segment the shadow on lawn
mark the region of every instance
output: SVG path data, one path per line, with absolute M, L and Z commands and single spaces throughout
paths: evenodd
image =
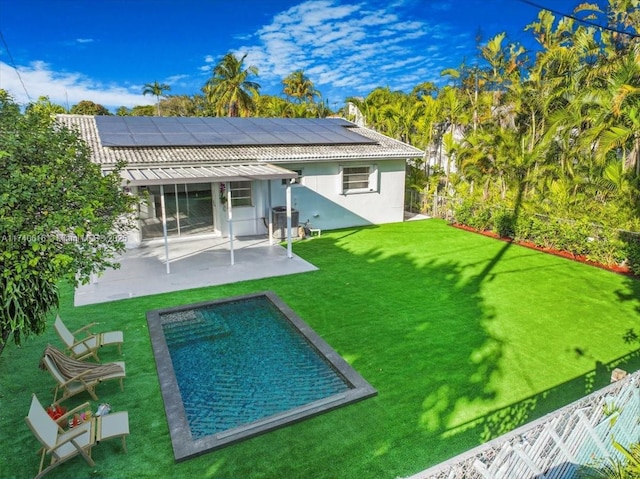
M 616 293 L 620 301 L 627 302 L 631 301 L 635 303 L 635 309 L 640 315 L 640 279 L 629 276 L 625 279 L 626 290 L 618 290 Z M 640 344 L 640 333 L 633 327 L 624 332 L 622 337 L 625 342 L 629 344 Z
M 452 260 L 450 254 L 442 259 L 436 254 L 419 264 L 413 260 L 410 253 L 388 257 L 384 255 L 384 248 L 371 248 L 355 253 L 367 257 L 367 274 L 385 278 L 387 284 L 401 283 L 405 291 L 401 304 L 397 304 L 396 315 L 384 309 L 384 290 L 364 292 L 370 297 L 374 295 L 372 317 L 382 318 L 395 317 L 395 326 L 371 321 L 368 326 L 385 327 L 386 341 L 378 343 L 382 350 L 353 355 L 362 363 L 364 358 L 377 357 L 386 360 L 396 349 L 405 356 L 392 367 L 381 360 L 378 373 L 397 374 L 397 384 L 391 378 L 387 391 L 383 383 L 379 388 L 380 396 L 394 403 L 389 412 L 396 410 L 405 414 L 405 420 L 412 411 L 418 418 L 416 432 L 435 440 L 429 441 L 432 457 L 463 449 L 462 442 L 470 447 L 492 439 L 553 411 L 608 384 L 613 368 L 618 367 L 632 371 L 640 368 L 640 348 L 605 364 L 596 360 L 592 370 L 582 375 L 502 408 L 474 417 L 470 407 L 466 420 L 458 421 L 452 428 L 450 423 L 461 408 L 495 399 L 497 394 L 492 377 L 497 374 L 513 374 L 500 369 L 506 347 L 499 335 L 492 334 L 491 322 L 496 318 L 493 309 L 483 298 L 483 287 L 508 270 L 496 267 L 511 249 L 511 243 L 500 244 L 498 250 L 478 261 L 456 244 L 446 243 L 447 251 L 456 250 L 460 260 Z M 638 302 L 637 309 L 640 313 L 640 282 L 630 277 L 626 290 L 616 292 L 621 300 Z M 434 238 L 411 239 L 420 242 L 420 246 L 435 251 L 442 251 Z M 411 319 L 411 325 L 403 321 L 403 308 L 417 308 L 422 314 Z M 342 262 L 341 255 L 346 253 L 332 246 L 327 253 L 333 264 Z M 422 387 L 422 404 L 408 403 L 406 395 L 411 400 L 418 398 Z M 377 387 L 376 380 L 367 373 L 366 377 Z
M 480 441 L 485 442 L 505 434 L 526 423 L 550 413 L 567 404 L 567 397 L 579 398 L 609 384 L 613 369 L 620 368 L 631 371 L 640 370 L 640 348 L 605 364 L 597 360 L 594 369 L 585 374 L 546 390 L 526 398 L 514 404 L 496 410 L 479 418 L 470 421 L 446 432 L 450 434 L 455 434 L 473 428 L 480 432 Z
M 345 251 L 327 237 L 307 246 L 324 250 L 321 256 L 336 276 L 344 279 L 333 298 L 331 290 L 324 289 L 325 300 L 344 303 L 344 311 L 358 311 L 363 323 L 349 317 L 349 324 L 339 331 L 340 335 L 358 334 L 363 336 L 362 347 L 355 351 L 353 344 L 341 346 L 341 337 L 324 337 L 334 346 L 379 390 L 379 395 L 390 415 L 419 417 L 417 432 L 433 434 L 444 431 L 453 407 L 460 398 L 470 401 L 492 401 L 496 394 L 489 379 L 498 372 L 504 346 L 500 338 L 490 332 L 494 313 L 493 308 L 484 303 L 481 286 L 510 245 L 500 244 L 501 250 L 478 263 L 478 253 L 462 235 L 452 244 L 450 234 L 435 234 L 411 238 L 405 233 L 406 253 L 388 256 L 384 246 L 376 247 L 374 241 L 368 244 L 360 243 L 357 251 Z M 367 279 L 367 289 L 359 289 L 359 274 L 381 279 L 379 286 L 373 290 L 371 280 Z M 366 270 L 354 273 L 351 269 L 354 254 L 365 259 Z M 428 254 L 412 255 L 416 240 Z M 326 265 L 315 263 L 322 271 Z M 469 280 L 469 271 L 477 271 Z M 440 254 L 452 250 L 456 254 Z M 376 234 L 368 229 L 367 235 Z

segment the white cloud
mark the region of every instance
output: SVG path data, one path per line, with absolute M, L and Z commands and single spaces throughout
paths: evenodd
M 25 104 L 31 101 L 35 101 L 41 96 L 47 96 L 54 103 L 69 107 L 73 106 L 83 100 L 89 100 L 111 109 L 121 106 L 131 107 L 137 105 L 153 104 L 153 100 L 142 95 L 142 86 L 125 87 L 117 85 L 106 85 L 95 81 L 79 73 L 69 72 L 57 72 L 51 69 L 49 65 L 39 60 L 26 66 L 18 66 L 19 75 L 13 68 L 4 62 L 0 62 L 0 88 L 8 91 L 18 103 Z
M 270 85 L 279 85 L 280 80 L 297 69 L 302 69 L 323 93 L 334 95 L 337 90 L 345 91 L 344 95 L 361 92 L 372 85 L 404 88 L 413 81 L 413 86 L 425 80 L 417 73 L 430 60 L 424 55 L 434 35 L 444 35 L 443 27 L 431 25 L 427 22 L 403 17 L 402 3 L 398 3 L 381 8 L 372 8 L 364 3 L 343 3 L 339 0 L 308 0 L 274 16 L 271 22 L 250 36 L 256 42 L 237 49 L 237 54 L 247 53 L 246 64 L 258 67 L 259 73 L 258 82 Z M 433 57 L 437 52 L 430 51 L 428 56 Z
M 89 38 L 78 38 L 77 37 L 76 42 L 82 44 L 86 43 L 90 43 L 94 42 L 94 40 Z

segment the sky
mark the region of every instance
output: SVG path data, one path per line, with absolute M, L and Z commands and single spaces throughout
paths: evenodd
M 478 37 L 481 45 L 500 32 L 506 32 L 508 40 L 520 42 L 528 48 L 535 48 L 531 34 L 523 29 L 536 19 L 539 9 L 524 0 L 121 0 L 0 0 L 0 89 L 5 89 L 22 105 L 46 95 L 53 102 L 68 108 L 84 99 L 99 103 L 114 112 L 118 107 L 153 104 L 154 97 L 141 95 L 145 84 L 156 82 L 169 84 L 171 95 L 200 93 L 217 62 L 229 51 L 240 57 L 246 54 L 245 66 L 257 66 L 259 73 L 257 80 L 263 94 L 282 95 L 282 78 L 301 68 L 315 85 L 330 108 L 339 109 L 350 95 L 364 97 L 377 86 L 406 91 L 425 80 L 444 85 L 442 70 L 472 63 L 477 56 Z M 537 0 L 533 2 L 561 12 L 571 13 L 580 0 Z

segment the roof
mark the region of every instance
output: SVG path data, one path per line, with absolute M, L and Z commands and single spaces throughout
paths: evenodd
M 106 146 L 101 143 L 95 116 L 71 115 L 58 115 L 57 119 L 64 125 L 76 129 L 92 150 L 92 161 L 105 167 L 113 166 L 119 161 L 125 161 L 128 167 L 217 165 L 224 164 L 279 163 L 318 161 L 372 159 L 402 159 L 423 158 L 424 152 L 411 146 L 366 128 L 357 126 L 345 120 L 335 120 L 323 119 L 322 122 L 339 121 L 353 125 L 346 127 L 350 132 L 372 141 L 367 143 L 291 144 L 286 145 L 270 144 L 254 144 L 187 146 Z M 294 123 L 302 121 L 309 125 L 314 119 L 287 119 Z M 251 119 L 233 119 L 240 122 Z
M 359 144 L 376 143 L 373 139 L 360 135 L 352 131 L 353 124 L 341 118 L 311 119 L 267 118 L 193 117 L 106 116 L 105 116 L 96 116 L 95 120 L 100 141 L 103 147 L 126 147 L 233 146 L 252 145 L 257 146 Z

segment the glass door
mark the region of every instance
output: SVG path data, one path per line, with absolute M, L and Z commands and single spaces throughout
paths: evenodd
M 213 203 L 211 183 L 195 183 L 193 184 L 177 184 L 164 186 L 164 197 L 167 225 L 167 234 L 171 237 L 180 237 L 186 235 L 208 233 L 214 231 Z M 161 198 L 161 186 L 152 185 L 147 187 L 148 199 L 140 208 L 139 215 L 143 239 L 163 237 Z

